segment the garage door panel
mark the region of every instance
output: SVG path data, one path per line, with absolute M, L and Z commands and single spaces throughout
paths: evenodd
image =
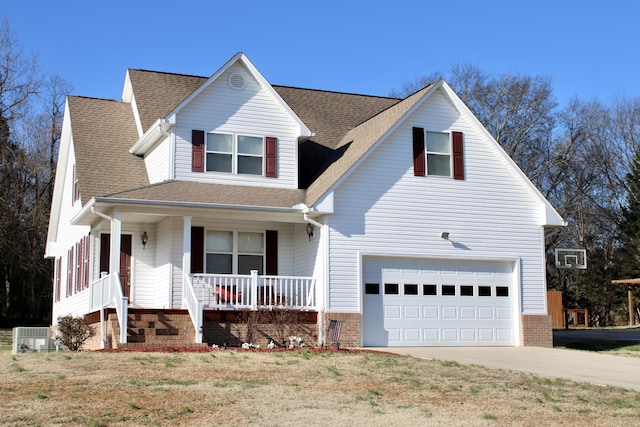
M 496 307 L 496 319 L 499 320 L 510 320 L 511 318 L 511 309 L 507 307 Z
M 476 319 L 476 309 L 475 307 L 463 306 L 464 307 L 460 307 L 460 319 L 463 320 Z
M 404 316 L 402 316 L 406 319 L 419 319 L 420 317 L 420 307 L 418 306 L 404 306 L 403 308 L 404 312 Z
M 442 331 L 442 340 L 445 342 L 457 342 L 458 340 L 458 329 L 456 328 L 443 328 Z
M 404 341 L 408 343 L 420 343 L 421 341 L 420 329 L 418 328 L 405 328 L 404 331 Z
M 439 317 L 439 307 L 437 306 L 423 306 L 423 318 L 428 319 L 438 319 Z
M 461 341 L 464 342 L 470 343 L 475 342 L 477 341 L 476 336 L 476 329 L 472 328 L 462 328 L 461 330 L 460 328 L 460 333 Z
M 457 319 L 458 317 L 458 307 L 456 306 L 445 306 L 441 307 L 441 318 L 444 319 Z
M 492 307 L 488 307 L 482 306 L 484 307 L 478 307 L 478 319 L 481 320 L 493 320 L 494 318 L 494 308 Z
M 427 342 L 438 342 L 439 340 L 439 329 L 433 328 L 427 328 L 423 329 L 423 340 Z
M 404 260 L 376 258 L 374 264 L 365 259 L 363 277 L 370 281 L 376 278 L 379 283 L 380 294 L 363 296 L 363 345 L 417 346 L 422 345 L 450 346 L 473 345 L 514 345 L 515 327 L 513 293 L 513 264 L 496 262 Z
M 494 342 L 495 340 L 495 336 L 494 329 L 486 328 L 479 328 L 478 331 L 478 339 L 480 342 L 487 343 Z

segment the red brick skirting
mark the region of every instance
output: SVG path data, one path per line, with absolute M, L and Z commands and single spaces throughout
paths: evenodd
M 325 346 L 335 346 L 336 343 L 330 339 L 329 330 L 331 320 L 335 320 L 342 321 L 342 324 L 340 336 L 340 347 L 361 347 L 361 341 L 360 331 L 361 315 L 358 313 L 324 313 L 324 320 Z
M 522 329 L 523 345 L 526 346 L 553 347 L 553 337 L 551 321 L 551 315 L 522 315 Z

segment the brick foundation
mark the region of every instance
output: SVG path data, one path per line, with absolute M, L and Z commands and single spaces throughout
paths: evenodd
M 553 347 L 553 335 L 550 315 L 522 315 L 522 328 L 523 346 Z
M 325 313 L 324 318 L 324 326 L 325 346 L 334 346 L 335 344 L 329 337 L 329 328 L 331 320 L 335 320 L 342 321 L 340 340 L 340 347 L 360 347 L 361 345 L 360 325 L 361 321 L 361 315 L 358 313 Z
M 304 312 L 271 310 L 272 311 L 205 311 L 203 330 L 203 341 L 220 346 L 239 346 L 247 342 L 265 347 L 272 341 L 279 346 L 284 345 L 288 347 L 291 343 L 289 337 L 294 336 L 302 338 L 306 346 L 315 346 L 318 338 L 317 313 L 313 312 Z
M 105 328 L 106 332 L 105 341 L 105 348 L 130 347 L 189 347 L 195 345 L 195 330 L 187 310 L 151 310 L 129 309 L 128 320 L 127 343 L 122 345 L 119 341 L 120 331 L 117 315 L 113 309 L 107 309 L 105 313 Z M 96 332 L 95 337 L 85 343 L 82 349 L 91 350 L 101 349 L 100 334 L 100 322 L 99 313 L 91 313 L 85 317 Z

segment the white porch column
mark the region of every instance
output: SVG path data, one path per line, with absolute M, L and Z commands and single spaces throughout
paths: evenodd
M 116 211 L 111 221 L 110 244 L 110 261 L 109 270 L 111 285 L 111 289 L 115 289 L 115 281 L 118 276 L 119 278 L 120 268 L 121 238 L 121 232 L 122 228 L 121 223 L 121 214 Z
M 186 216 L 182 218 L 184 222 L 183 227 L 183 255 L 182 266 L 183 270 L 182 285 L 182 294 L 183 308 L 184 306 L 184 299 L 187 291 L 186 288 L 186 277 L 191 274 L 191 232 L 192 216 Z

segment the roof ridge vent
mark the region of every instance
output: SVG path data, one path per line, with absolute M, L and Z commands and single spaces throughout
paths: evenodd
M 244 75 L 240 73 L 236 72 L 229 74 L 228 81 L 229 85 L 232 89 L 237 90 L 241 90 L 245 88 L 246 84 L 246 80 Z

